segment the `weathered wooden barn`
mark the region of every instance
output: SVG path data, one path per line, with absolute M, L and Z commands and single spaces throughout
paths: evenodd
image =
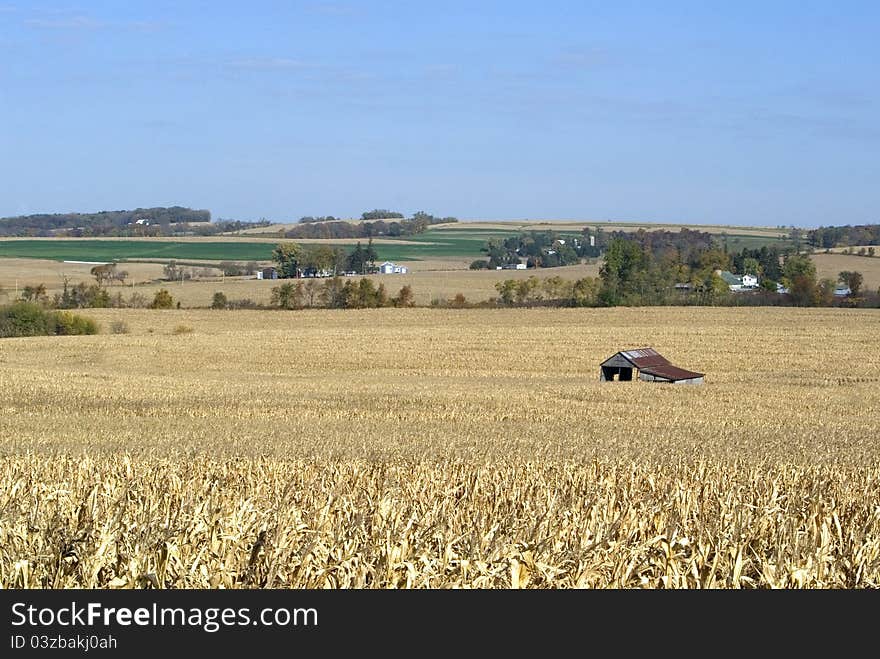
M 638 374 L 638 378 L 643 381 L 673 384 L 703 384 L 705 374 L 691 371 L 675 366 L 651 347 L 632 350 L 620 351 L 600 364 L 600 381 L 631 381 L 636 370 Z

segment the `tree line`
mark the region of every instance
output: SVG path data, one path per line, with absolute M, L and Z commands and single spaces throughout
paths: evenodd
M 167 207 L 139 208 L 132 210 L 103 211 L 95 213 L 77 213 L 35 214 L 12 217 L 0 218 L 0 236 L 50 236 L 65 232 L 73 235 L 78 232 L 83 235 L 116 235 L 120 232 L 128 232 L 131 236 L 137 231 L 144 231 L 153 225 L 156 229 L 175 225 L 179 228 L 190 223 L 205 223 L 211 220 L 211 211 L 177 206 Z
M 684 242 L 666 237 L 637 232 L 633 234 L 618 235 L 610 241 L 600 273 L 601 284 L 597 301 L 604 306 L 626 305 L 631 306 L 681 303 L 682 290 L 692 298 L 686 301 L 706 304 L 777 303 L 784 302 L 801 306 L 827 306 L 835 303 L 835 290 L 839 282 L 850 287 L 847 304 L 875 304 L 875 299 L 861 299 L 863 278 L 861 273 L 849 271 L 840 272 L 837 279 L 818 277 L 815 265 L 808 255 L 796 253 L 793 249 L 781 250 L 776 247 L 746 248 L 737 254 L 731 254 L 703 236 L 685 235 Z M 728 271 L 739 275 L 750 274 L 758 277 L 759 289 L 751 293 L 732 293 L 729 286 L 718 273 Z
M 817 249 L 825 249 L 843 246 L 855 246 L 880 245 L 880 224 L 868 224 L 864 225 L 854 225 L 821 227 L 807 232 L 807 243 Z
M 286 282 L 271 288 L 270 308 L 293 310 L 311 308 L 355 309 L 390 307 L 415 307 L 414 293 L 410 285 L 402 286 L 396 296 L 390 296 L 383 283 L 375 284 L 370 278 L 363 278 L 358 281 L 333 277 L 325 280 L 311 279 Z M 228 299 L 221 290 L 213 294 L 211 309 L 266 308 L 255 304 L 248 300 L 246 305 Z
M 601 285 L 599 278 L 587 277 L 575 280 L 570 280 L 557 276 L 541 279 L 535 276 L 531 276 L 525 279 L 509 279 L 495 283 L 495 287 L 499 294 L 496 302 L 505 305 L 551 302 L 558 306 L 580 307 L 585 306 L 597 306 L 599 292 Z
M 344 273 L 366 274 L 374 270 L 378 255 L 370 239 L 365 248 L 359 241 L 350 253 L 343 248 L 317 244 L 301 244 L 294 242 L 279 243 L 272 253 L 272 260 L 276 263 L 278 272 L 280 278 L 291 278 L 338 275 Z
M 45 283 L 23 286 L 18 298 L 11 303 L 24 302 L 34 304 L 45 309 L 120 308 L 150 308 L 157 309 L 180 308 L 180 303 L 175 301 L 167 289 L 159 289 L 151 299 L 136 290 L 128 295 L 118 292 L 113 293 L 102 285 L 80 282 L 72 285 L 66 277 L 61 292 L 50 296 Z M 4 290 L 0 289 L 0 297 L 10 297 Z
M 294 239 L 298 238 L 319 239 L 361 238 L 380 237 L 396 237 L 421 234 L 434 224 L 458 222 L 455 217 L 437 217 L 423 211 L 417 211 L 410 219 L 404 219 L 402 214 L 383 210 L 364 212 L 361 222 L 348 222 L 329 216 L 322 218 L 307 217 L 301 219 L 299 224 L 285 232 L 284 237 Z M 399 216 L 399 221 L 385 221 Z M 381 218 L 373 217 L 381 214 Z

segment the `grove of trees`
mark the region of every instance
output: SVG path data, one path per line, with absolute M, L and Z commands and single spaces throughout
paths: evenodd
M 868 224 L 866 225 L 854 225 L 822 227 L 807 232 L 807 242 L 815 248 L 830 248 L 842 246 L 863 245 L 880 245 L 880 224 Z
M 333 239 L 348 238 L 395 237 L 420 234 L 427 230 L 430 225 L 457 222 L 455 217 L 437 217 L 423 211 L 416 212 L 411 218 L 405 220 L 402 214 L 385 210 L 375 210 L 363 213 L 361 222 L 347 222 L 330 216 L 318 218 L 310 217 L 302 218 L 299 224 L 284 233 L 286 238 Z
M 403 286 L 396 296 L 390 297 L 383 283 L 375 284 L 369 277 L 358 280 L 347 279 L 343 281 L 341 277 L 332 277 L 321 282 L 313 279 L 305 281 L 301 280 L 286 282 L 272 288 L 270 302 L 271 306 L 282 309 L 299 309 L 317 307 L 344 309 L 378 308 L 383 307 L 414 307 L 414 295 L 411 287 L 407 285 Z M 213 308 L 222 308 L 217 298 L 221 293 L 215 295 Z
M 210 211 L 178 206 L 166 207 L 138 208 L 131 210 L 104 211 L 93 213 L 75 213 L 37 214 L 0 218 L 0 237 L 42 237 L 57 236 L 80 237 L 102 236 L 119 237 L 146 237 L 184 235 L 208 236 L 270 225 L 268 221 L 247 222 L 236 220 L 218 220 L 212 223 Z
M 279 277 L 284 279 L 314 276 L 324 274 L 336 275 L 345 272 L 353 272 L 359 274 L 366 274 L 373 270 L 378 256 L 370 238 L 365 248 L 359 241 L 350 254 L 340 247 L 317 244 L 301 244 L 294 242 L 285 242 L 278 244 L 272 253 L 272 258 L 277 266 Z

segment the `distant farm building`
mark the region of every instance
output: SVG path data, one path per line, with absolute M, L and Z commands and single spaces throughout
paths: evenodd
M 496 269 L 526 270 L 527 268 L 527 264 L 519 262 L 521 263 L 512 263 L 501 266 L 496 267 Z
M 273 267 L 268 267 L 257 270 L 256 274 L 256 278 L 259 280 L 267 279 L 268 280 L 273 280 L 278 279 L 278 275 L 277 270 Z
M 302 278 L 321 278 L 332 277 L 334 273 L 329 269 L 319 269 L 314 267 L 310 267 L 302 270 Z
M 704 374 L 683 369 L 673 365 L 664 357 L 651 347 L 618 352 L 600 364 L 600 381 L 632 381 L 634 372 L 638 370 L 638 378 L 643 381 L 673 384 L 703 384 Z
M 758 287 L 758 280 L 756 276 L 748 274 L 740 275 L 735 275 L 728 271 L 718 271 L 719 276 L 723 279 L 728 286 L 730 290 L 736 292 L 746 290 L 752 290 Z
M 406 274 L 408 271 L 408 267 L 395 264 L 387 260 L 378 266 L 379 274 Z

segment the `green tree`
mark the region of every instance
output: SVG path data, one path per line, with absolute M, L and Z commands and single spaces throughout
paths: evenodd
M 376 291 L 374 302 L 373 306 L 378 307 L 384 307 L 389 306 L 390 302 L 384 283 L 380 283 Z
M 713 270 L 720 270 L 725 271 L 730 269 L 731 265 L 731 259 L 730 255 L 721 249 L 714 248 L 705 251 L 700 254 L 698 259 L 699 269 L 704 271 Z
M 805 274 L 797 274 L 788 280 L 789 283 L 787 287 L 792 301 L 798 306 L 815 306 L 819 299 L 820 293 L 816 279 Z
M 272 259 L 278 266 L 279 273 L 282 278 L 295 278 L 299 276 L 301 267 L 300 263 L 303 253 L 303 249 L 298 243 L 292 242 L 284 242 L 277 245 L 272 253 Z
M 216 309 L 226 309 L 228 305 L 228 300 L 224 293 L 220 292 L 215 292 L 212 301 L 211 308 Z
M 785 261 L 783 268 L 783 276 L 791 281 L 796 277 L 803 276 L 815 280 L 816 276 L 816 270 L 815 265 L 811 259 L 807 256 L 797 255 L 791 255 Z
M 346 294 L 346 308 L 370 308 L 378 306 L 378 292 L 372 280 L 368 278 L 363 278 L 355 285 L 351 285 Z
M 309 245 L 303 250 L 301 266 L 306 269 L 311 268 L 318 272 L 327 271 L 334 272 L 336 261 L 336 253 L 332 247 L 325 245 Z
M 585 277 L 574 282 L 571 293 L 571 298 L 573 303 L 578 306 L 592 306 L 596 304 L 601 286 L 601 280 L 594 277 Z
M 174 305 L 174 301 L 172 295 L 165 289 L 161 289 L 157 291 L 151 304 L 150 303 L 150 308 L 155 309 L 171 309 Z
M 558 299 L 566 297 L 566 289 L 571 287 L 566 287 L 567 281 L 557 275 L 556 276 L 545 278 L 542 283 L 542 290 L 547 299 Z
M 295 283 L 288 282 L 272 288 L 270 303 L 283 309 L 292 309 L 301 308 L 303 299 L 304 291 L 302 282 Z
M 501 302 L 505 304 L 512 304 L 517 291 L 517 280 L 509 279 L 502 281 L 496 282 L 495 287 L 499 294 Z
M 802 247 L 803 241 L 804 231 L 796 227 L 792 227 L 789 234 L 790 239 L 794 245 L 796 253 L 799 254 Z
M 852 297 L 858 297 L 864 281 L 862 273 L 855 271 L 843 271 L 839 273 L 839 280 L 843 283 L 850 289 Z
M 378 258 L 378 255 L 373 245 L 372 235 L 368 240 L 368 244 L 365 251 L 365 255 L 367 262 L 368 267 L 371 269 L 375 269 L 375 262 Z
M 54 334 L 55 330 L 54 318 L 42 307 L 32 302 L 17 301 L 11 305 L 0 308 L 0 338 L 12 337 L 41 336 Z
M 392 219 L 392 218 L 399 219 L 405 218 L 403 214 L 399 212 L 396 212 L 385 209 L 373 209 L 375 210 L 367 211 L 362 213 L 362 219 L 365 220 Z
M 814 304 L 824 306 L 830 306 L 834 299 L 834 294 L 836 286 L 836 282 L 830 278 L 823 278 L 818 283 L 816 289 L 816 296 L 814 300 Z
M 351 282 L 345 282 L 345 285 L 340 277 L 335 276 L 327 280 L 324 284 L 319 294 L 319 298 L 325 306 L 332 308 L 341 308 L 345 306 L 345 286 Z
M 358 241 L 355 248 L 349 256 L 348 259 L 348 270 L 361 274 L 365 274 L 368 261 L 368 257 L 366 251 L 362 246 L 360 241 Z
M 318 280 L 313 278 L 311 278 L 306 281 L 304 288 L 305 288 L 305 296 L 308 300 L 308 305 L 310 308 L 314 306 L 316 299 L 320 297 L 321 286 Z
M 742 274 L 748 274 L 752 275 L 757 276 L 761 274 L 761 266 L 758 260 L 754 258 L 748 257 L 743 260 Z
M 713 269 L 701 278 L 697 279 L 695 290 L 702 304 L 712 304 L 717 302 L 730 294 L 730 287 Z
M 536 299 L 540 296 L 541 282 L 536 276 L 530 276 L 529 278 L 517 281 L 515 291 L 515 298 L 518 303 L 523 303 L 528 300 L 532 299 Z
M 613 306 L 620 302 L 624 294 L 632 290 L 636 274 L 647 266 L 647 257 L 639 244 L 632 240 L 621 238 L 615 238 L 609 244 L 605 254 L 605 260 L 600 272 L 602 286 L 599 296 L 599 301 L 606 306 Z

